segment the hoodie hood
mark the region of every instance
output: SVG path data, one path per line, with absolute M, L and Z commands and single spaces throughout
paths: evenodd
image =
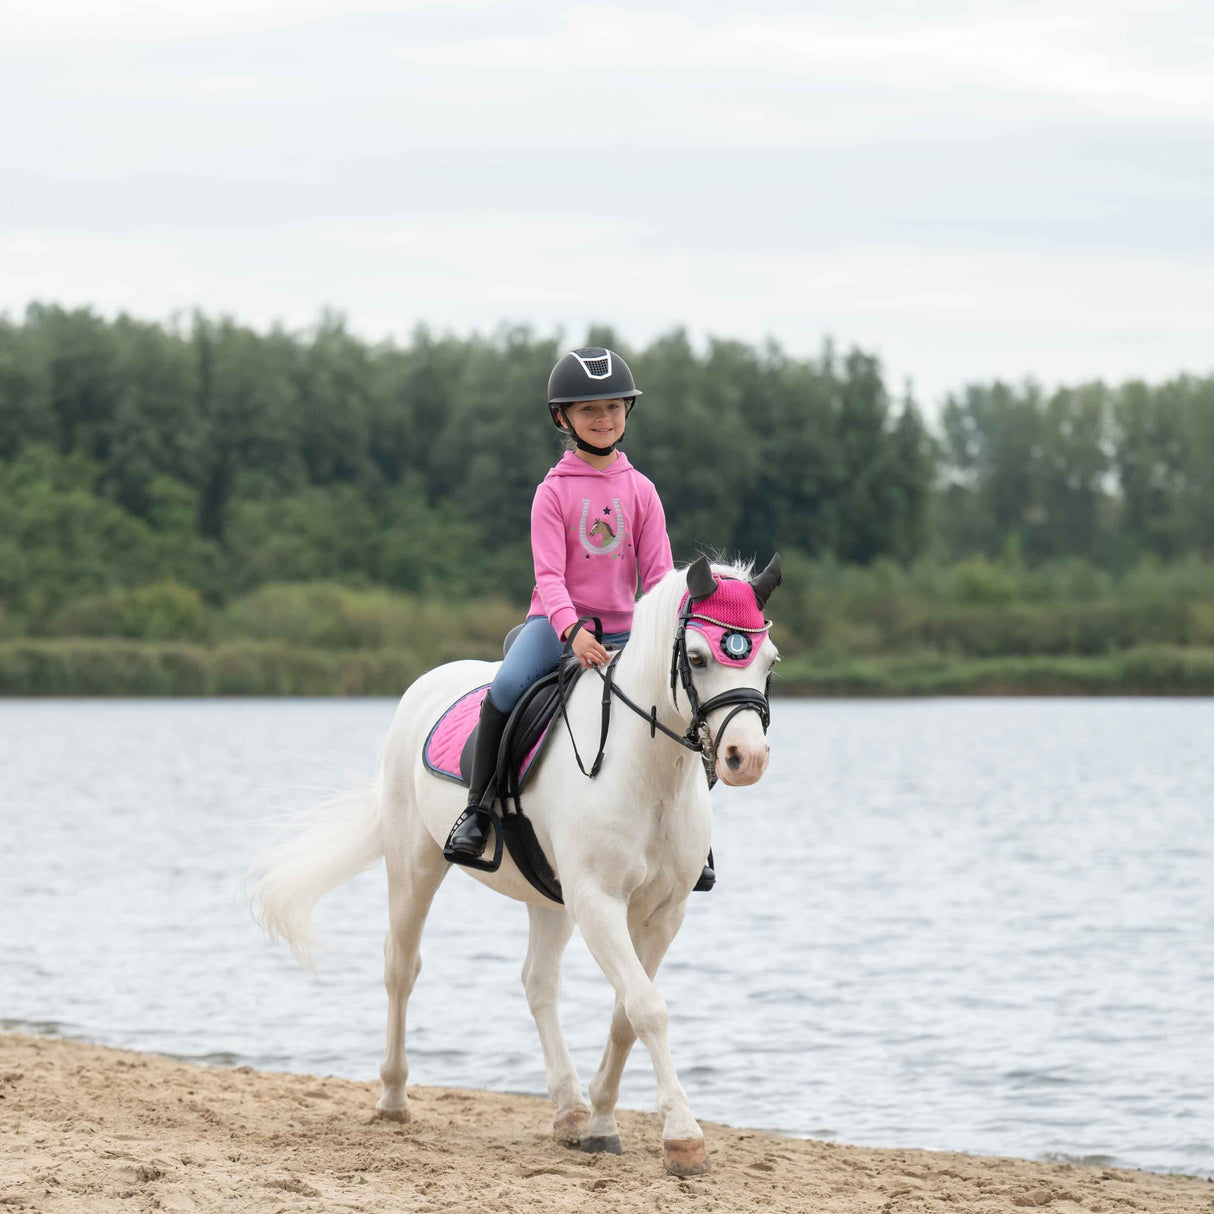
M 552 467 L 546 475 L 545 480 L 557 477 L 580 476 L 611 477 L 619 476 L 629 471 L 632 467 L 625 453 L 621 451 L 617 452 L 617 458 L 604 469 L 600 470 L 593 467 L 572 451 L 565 451 L 556 465 Z

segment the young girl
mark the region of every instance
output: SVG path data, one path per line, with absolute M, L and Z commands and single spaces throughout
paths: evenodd
M 576 632 L 570 648 L 584 667 L 606 663 L 609 647 L 620 648 L 629 638 L 638 581 L 646 592 L 673 567 L 663 508 L 653 484 L 616 449 L 639 391 L 623 358 L 608 349 L 593 347 L 574 350 L 561 357 L 548 379 L 548 401 L 553 423 L 572 438 L 575 450 L 567 450 L 538 487 L 532 504 L 531 535 L 536 581 L 527 618 L 483 701 L 467 808 L 454 825 L 444 850 L 446 859 L 460 864 L 478 858 L 487 841 L 498 747 L 509 712 L 532 683 L 558 666 L 563 644 L 579 617 L 598 616 L 603 623 L 603 643 L 584 627 Z

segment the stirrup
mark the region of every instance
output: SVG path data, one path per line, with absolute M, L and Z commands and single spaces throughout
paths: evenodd
M 443 849 L 443 857 L 449 862 L 487 872 L 496 872 L 500 867 L 503 854 L 503 831 L 500 817 L 492 807 L 480 806 L 467 806 L 453 825 Z M 489 860 L 453 849 L 451 845 L 452 838 L 459 827 L 472 814 L 484 815 L 488 819 L 494 835 L 494 847 L 493 858 Z

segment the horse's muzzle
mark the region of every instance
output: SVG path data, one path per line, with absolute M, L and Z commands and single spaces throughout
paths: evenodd
M 732 743 L 723 745 L 718 755 L 715 767 L 719 779 L 728 786 L 744 786 L 756 783 L 767 770 L 770 749 L 764 740 L 757 745 Z

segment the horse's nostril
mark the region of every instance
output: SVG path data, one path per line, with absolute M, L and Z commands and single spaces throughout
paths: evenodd
M 742 764 L 742 759 L 736 750 L 731 749 L 726 758 L 726 762 L 731 771 L 738 771 Z

